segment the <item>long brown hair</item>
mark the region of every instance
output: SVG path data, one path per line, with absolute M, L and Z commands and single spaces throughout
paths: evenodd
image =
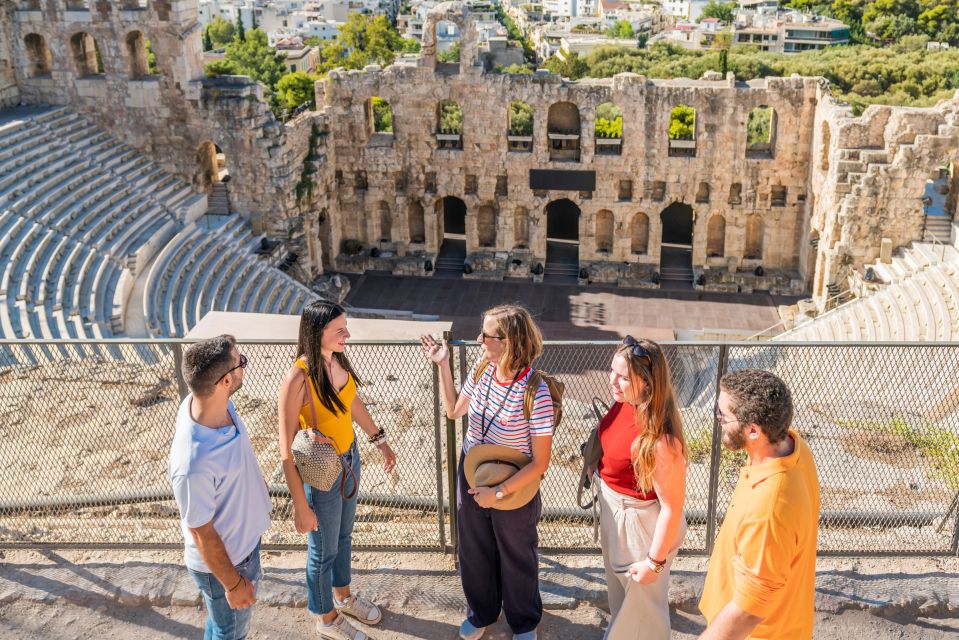
M 484 312 L 483 317 L 490 317 L 495 320 L 498 335 L 507 340 L 505 351 L 499 364 L 507 370 L 518 373 L 530 365 L 542 352 L 542 335 L 527 309 L 519 305 L 507 304 L 494 307 Z
M 647 355 L 634 356 L 633 345 L 622 345 L 615 354 L 622 355 L 626 361 L 629 369 L 631 385 L 636 389 L 638 379 L 644 383 L 644 391 L 641 397 L 634 400 L 636 411 L 636 425 L 640 432 L 631 446 L 631 458 L 638 487 L 645 492 L 653 491 L 653 471 L 656 463 L 655 448 L 660 439 L 666 438 L 668 444 L 679 443 L 681 452 L 685 456 L 685 443 L 682 432 L 681 417 L 674 393 L 669 366 L 661 346 L 652 341 L 640 338 L 634 343 L 644 349 Z
M 302 310 L 299 328 L 299 336 L 296 354 L 296 358 L 305 357 L 308 376 L 313 382 L 313 386 L 322 405 L 333 414 L 344 413 L 348 410 L 340 399 L 324 365 L 321 350 L 322 335 L 328 323 L 346 312 L 342 307 L 334 303 L 322 300 L 317 300 L 306 305 Z M 359 380 L 345 354 L 334 352 L 332 356 L 349 375 L 353 377 L 354 383 L 359 384 Z

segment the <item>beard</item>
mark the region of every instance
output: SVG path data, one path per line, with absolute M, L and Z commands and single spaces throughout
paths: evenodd
M 235 377 L 235 386 L 232 387 L 229 395 L 231 396 L 237 392 L 238 390 L 242 388 L 243 384 L 243 380 Z
M 740 427 L 734 430 L 729 430 L 723 429 L 721 439 L 724 446 L 731 451 L 738 451 L 744 448 L 746 439 L 743 429 Z

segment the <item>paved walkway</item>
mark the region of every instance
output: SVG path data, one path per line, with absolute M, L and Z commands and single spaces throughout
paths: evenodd
M 454 323 L 454 338 L 473 339 L 479 330 L 481 313 L 489 307 L 506 302 L 519 302 L 531 309 L 539 321 L 547 339 L 617 339 L 630 333 L 661 340 L 673 339 L 677 330 L 725 329 L 751 334 L 770 327 L 780 321 L 775 305 L 791 303 L 798 299 L 759 295 L 629 289 L 592 285 L 586 287 L 512 280 L 488 281 L 441 277 L 431 278 L 393 276 L 389 274 L 369 273 L 351 279 L 352 287 L 346 301 L 355 307 L 413 311 L 422 314 L 434 314 Z

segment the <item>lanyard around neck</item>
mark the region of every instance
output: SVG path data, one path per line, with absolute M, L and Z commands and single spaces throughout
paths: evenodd
M 518 380 L 522 371 L 517 372 L 506 391 L 502 401 L 496 411 L 487 423 L 486 418 L 486 414 L 492 386 L 495 381 L 495 363 L 494 368 L 490 375 L 490 379 L 488 383 L 486 393 L 483 402 L 483 408 L 481 418 L 481 435 L 480 444 L 485 443 L 485 438 L 489 430 L 503 409 L 511 391 Z

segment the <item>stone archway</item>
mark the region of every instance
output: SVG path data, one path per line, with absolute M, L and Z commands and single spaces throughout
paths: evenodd
M 466 231 L 466 218 L 467 210 L 465 202 L 460 198 L 452 196 L 446 196 L 436 201 L 437 222 L 442 225 L 441 241 L 435 267 L 437 275 L 444 274 L 458 277 L 462 275 L 467 254 Z
M 692 261 L 694 215 L 691 205 L 675 201 L 661 212 L 661 224 L 660 280 L 661 288 L 678 289 L 691 289 L 693 280 Z
M 580 207 L 568 199 L 561 199 L 550 202 L 546 208 L 547 244 L 545 277 L 555 280 L 574 280 L 578 277 L 579 267 L 579 224 L 581 212 Z

